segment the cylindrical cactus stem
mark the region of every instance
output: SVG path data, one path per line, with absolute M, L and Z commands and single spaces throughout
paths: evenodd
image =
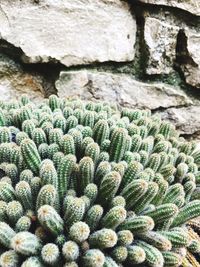
M 78 156 L 80 154 L 82 141 L 83 140 L 83 136 L 81 132 L 81 131 L 78 130 L 74 128 L 72 129 L 70 129 L 68 133 L 68 134 L 72 135 L 72 136 L 74 140 L 76 151 L 76 155 Z
M 20 181 L 25 181 L 29 183 L 30 183 L 33 178 L 33 172 L 31 171 L 32 170 L 27 169 L 23 170 L 20 174 L 20 178 L 19 176 Z
M 128 246 L 132 244 L 134 238 L 132 232 L 129 230 L 122 230 L 118 232 L 117 231 L 118 241 L 118 245 L 127 247 Z
M 138 152 L 140 148 L 142 143 L 142 139 L 140 135 L 139 134 L 136 134 L 132 135 L 132 141 L 131 152 Z
M 31 226 L 31 219 L 27 216 L 24 216 L 20 217 L 16 223 L 15 227 L 15 231 L 18 232 L 29 231 Z
M 93 111 L 85 111 L 83 116 L 83 120 L 82 123 L 84 126 L 88 126 L 92 128 L 94 127 L 95 119 L 95 112 Z
M 83 242 L 88 239 L 88 238 L 90 234 L 90 229 L 88 225 L 85 222 L 79 221 L 75 223 L 70 227 L 69 231 L 69 235 L 70 239 L 71 239 L 75 242 L 79 244 Z
M 144 262 L 146 258 L 146 254 L 143 248 L 140 247 L 136 245 L 132 245 L 127 247 L 128 253 L 128 255 L 127 259 L 129 263 L 130 262 L 132 264 L 140 264 L 144 263 Z
M 12 137 L 11 134 L 10 129 L 7 127 L 0 127 L 0 143 L 7 143 L 11 142 Z
M 136 206 L 134 210 L 136 214 L 140 213 L 141 212 L 145 209 L 145 207 L 149 205 L 158 192 L 158 187 L 157 183 L 153 182 L 149 182 L 148 184 L 148 188 L 144 196 L 140 198 L 136 204 Z
M 0 259 L 0 266 L 5 267 L 10 267 L 19 266 L 20 264 L 20 258 L 19 254 L 18 254 L 13 250 L 9 250 L 1 254 Z
M 53 207 L 56 211 L 59 211 L 59 199 L 58 194 L 56 189 L 53 185 L 49 184 L 47 184 L 42 187 L 37 197 L 36 204 L 36 210 L 38 210 L 41 206 L 45 205 L 49 205 Z
M 175 176 L 177 181 L 181 183 L 182 183 L 183 180 L 188 171 L 188 165 L 186 163 L 182 162 L 178 164 L 176 168 L 176 171 Z
M 53 161 L 47 159 L 43 161 L 42 160 L 41 168 L 40 166 L 39 176 L 41 179 L 41 181 L 42 185 L 46 185 L 49 184 L 54 186 L 56 190 L 58 187 L 58 177 L 57 172 L 54 166 Z
M 86 156 L 90 157 L 93 161 L 96 166 L 97 161 L 98 163 L 100 153 L 100 149 L 98 144 L 96 143 L 91 143 L 89 144 L 88 144 L 85 150 L 85 156 Z
M 63 109 L 63 114 L 66 120 L 70 115 L 74 114 L 73 113 L 73 109 L 71 107 L 67 106 Z
M 1 128 L 3 125 L 4 127 L 6 123 L 6 119 L 2 109 L 0 109 L 0 124 Z
M 89 157 L 83 157 L 79 163 L 80 179 L 79 181 L 80 191 L 83 192 L 85 188 L 88 184 L 92 183 L 94 178 L 94 164 L 93 160 Z
M 62 219 L 59 214 L 58 214 L 54 208 L 48 205 L 45 205 L 41 207 L 40 208 L 38 211 L 38 219 L 41 225 L 48 231 L 53 235 L 56 236 L 60 235 L 63 232 L 64 228 L 64 223 Z
M 126 201 L 124 197 L 120 196 L 116 196 L 116 198 L 115 196 L 111 202 L 110 207 L 112 208 L 118 206 L 125 207 L 126 205 Z
M 172 251 L 166 251 L 162 252 L 162 253 L 164 260 L 164 266 L 173 267 L 179 267 L 182 263 L 182 257 L 178 254 Z
M 95 231 L 103 214 L 103 208 L 99 205 L 95 205 L 91 207 L 87 212 L 84 221 L 85 219 L 85 221 L 88 225 L 90 227 L 90 231 L 92 232 Z
M 8 164 L 6 164 L 5 170 L 6 176 L 10 177 L 13 185 L 15 185 L 17 182 L 19 174 L 18 169 L 16 165 L 12 163 Z
M 98 189 L 96 184 L 92 183 L 91 183 L 89 184 L 88 184 L 84 190 L 84 195 L 88 197 L 90 200 L 91 205 L 93 202 L 94 204 L 94 202 L 96 199 L 98 193 Z
M 110 229 L 104 228 L 102 229 L 97 231 L 90 235 L 89 240 L 89 245 L 90 243 L 91 247 L 95 247 L 103 249 L 107 248 L 111 248 L 115 246 L 117 242 L 117 237 L 116 233 L 112 230 Z
M 170 185 L 167 191 L 162 203 L 164 204 L 165 203 L 173 203 L 177 198 L 178 197 L 181 195 L 185 195 L 183 186 L 179 183 L 177 183 L 173 185 Z
M 66 128 L 67 130 L 66 126 L 67 122 L 66 124 L 66 120 L 63 115 L 59 114 L 58 114 L 54 117 L 53 122 L 54 129 L 55 128 L 59 128 L 64 132 L 62 133 L 66 132 Z
M 81 220 L 82 220 L 83 217 L 85 212 L 85 204 L 84 200 L 80 198 L 74 197 L 71 201 L 67 201 L 65 205 L 64 214 L 65 227 L 68 228 L 75 223 Z
M 189 181 L 184 184 L 185 199 L 185 203 L 189 203 L 192 195 L 196 188 L 196 183 L 192 181 Z
M 53 128 L 55 129 L 50 130 L 48 138 L 49 144 L 53 144 L 54 143 L 60 146 L 61 146 L 63 134 L 62 130 L 58 128 Z
M 30 182 L 31 191 L 33 202 L 33 203 L 37 203 L 36 202 L 37 197 L 42 185 L 41 180 L 41 178 L 39 177 L 33 177 Z
M 47 140 L 45 132 L 40 128 L 35 128 L 32 133 L 32 139 L 36 145 L 38 147 L 40 144 L 48 142 L 47 141 Z
M 110 151 L 110 160 L 112 161 L 119 162 L 123 157 L 125 153 L 126 149 L 127 136 L 128 136 L 127 130 L 123 128 L 116 128 L 113 133 L 111 138 Z
M 7 203 L 11 201 L 15 200 L 16 196 L 15 191 L 12 185 L 6 182 L 0 181 L 0 200 L 7 202 Z
M 188 247 L 188 250 L 193 254 L 199 254 L 200 252 L 200 241 L 198 240 L 193 239 Z
M 54 143 L 53 143 L 49 145 L 48 150 L 48 158 L 52 160 L 54 154 L 58 152 L 59 152 L 60 149 L 58 144 Z
M 64 243 L 62 249 L 62 254 L 66 261 L 69 262 L 76 261 L 79 256 L 79 247 L 76 242 L 72 241 L 68 241 Z
M 103 151 L 108 152 L 110 150 L 110 146 L 111 142 L 109 139 L 105 139 L 101 144 L 100 148 L 102 152 Z
M 178 229 L 179 228 L 173 230 L 167 231 L 161 231 L 161 234 L 166 237 L 171 243 L 174 249 L 175 248 L 179 248 L 186 247 L 188 246 L 190 241 L 189 240 L 189 236 L 186 230 L 184 232 L 182 228 Z
M 1 201 L 0 199 L 0 220 L 1 222 L 5 222 L 7 218 L 7 212 L 6 214 L 7 207 L 7 203 L 5 201 Z
M 47 243 L 49 244 L 45 244 L 42 248 L 41 253 L 42 260 L 43 260 L 45 264 L 47 264 L 51 266 L 56 264 L 57 263 L 58 263 L 59 258 L 60 254 L 58 246 L 52 243 Z
M 34 142 L 30 139 L 24 139 L 21 143 L 21 149 L 23 158 L 27 166 L 33 173 L 37 175 L 39 172 L 39 167 L 41 163 L 41 159 L 36 146 Z
M 66 123 L 66 127 L 67 131 L 68 131 L 73 128 L 75 128 L 78 124 L 78 119 L 73 115 L 71 115 L 67 118 Z
M 160 159 L 161 161 L 160 156 L 160 154 L 156 153 L 154 153 L 150 155 L 148 162 L 146 166 L 147 167 L 148 167 L 155 171 L 155 173 L 158 169 L 160 165 Z
M 111 255 L 114 260 L 119 263 L 124 262 L 126 260 L 128 255 L 128 251 L 126 247 L 122 246 L 117 246 L 112 250 Z
M 154 223 L 153 219 L 147 216 L 134 216 L 136 217 L 131 217 L 126 219 L 123 223 L 119 225 L 118 230 L 130 230 L 133 234 L 138 233 L 136 234 L 143 233 L 149 231 L 151 231 L 154 227 Z
M 44 264 L 43 264 L 41 259 L 40 258 L 35 256 L 30 256 L 32 257 L 27 258 L 27 260 L 26 260 L 22 263 L 21 267 L 44 267 Z
M 64 153 L 60 152 L 56 152 L 53 156 L 52 160 L 56 169 L 58 169 L 58 167 L 61 161 L 64 156 Z
M 11 248 L 11 242 L 12 238 L 16 235 L 15 231 L 6 223 L 2 222 L 0 222 L 0 243 L 3 247 L 7 248 Z
M 135 179 L 137 179 L 138 174 L 143 170 L 143 168 L 142 164 L 136 161 L 132 161 L 128 166 L 128 168 L 127 168 L 122 180 L 122 185 L 125 186 L 127 185 Z
M 85 137 L 82 142 L 81 145 L 81 154 L 84 155 L 85 155 L 85 150 L 88 145 L 94 143 L 94 142 L 93 138 L 89 137 Z
M 120 264 L 116 263 L 116 261 L 112 260 L 114 259 L 108 256 L 106 256 L 105 259 L 104 265 L 102 266 L 107 267 L 118 267 L 119 265 Z
M 12 238 L 11 242 L 11 246 L 16 252 L 26 256 L 37 255 L 39 251 L 41 248 L 41 244 L 39 239 L 33 234 L 29 232 L 19 232 Z
M 97 185 L 100 185 L 101 182 L 103 177 L 111 171 L 111 166 L 109 162 L 107 161 L 102 161 L 98 166 L 95 172 L 94 180 Z
M 160 205 L 162 203 L 168 188 L 169 187 L 168 182 L 163 179 L 162 175 L 158 174 L 156 174 L 154 178 L 154 180 L 158 185 L 158 191 L 156 195 L 151 202 L 152 204 L 156 205 Z
M 77 108 L 73 111 L 73 116 L 74 115 L 77 119 L 79 124 L 82 124 L 84 113 L 82 109 L 78 108 Z M 70 115 L 72 115 L 72 114 L 69 114 L 68 118 Z
M 56 95 L 51 95 L 49 98 L 49 106 L 51 109 L 53 111 L 58 108 L 60 108 L 61 105 L 60 100 Z
M 23 214 L 23 208 L 20 202 L 18 201 L 12 201 L 8 203 L 6 212 L 7 214 L 8 220 L 10 223 L 10 225 L 15 225 L 18 220 Z
M 199 216 L 200 216 L 200 200 L 194 200 L 185 205 L 179 212 L 174 219 L 172 226 L 178 226 L 183 224 L 190 220 Z
M 105 258 L 104 254 L 100 251 L 102 250 L 96 249 L 91 249 L 89 250 L 88 250 L 85 254 L 83 258 L 83 262 L 84 266 L 89 267 L 94 267 L 99 266 L 97 267 L 102 267 L 104 266 Z
M 106 174 L 102 180 L 100 185 L 97 199 L 98 203 L 101 203 L 103 207 L 104 206 L 108 205 L 111 201 L 115 195 L 119 188 L 121 181 L 121 177 L 119 173 L 115 171 L 111 171 L 110 173 Z
M 136 241 L 136 245 L 140 247 L 145 251 L 146 257 L 146 263 L 151 267 L 163 266 L 164 264 L 164 259 L 161 253 L 158 249 L 151 245 L 143 241 L 138 241 L 140 240 Z
M 102 144 L 104 140 L 108 139 L 109 135 L 109 126 L 107 121 L 102 119 L 103 120 L 99 120 L 94 126 L 93 131 L 93 135 L 95 142 L 96 142 L 100 145 Z
M 72 136 L 68 134 L 65 134 L 62 139 L 62 145 L 61 143 L 62 151 L 64 154 L 65 155 L 70 154 L 74 154 L 75 156 L 75 147 L 74 140 Z
M 34 128 L 35 130 L 35 125 L 33 120 L 27 120 L 23 122 L 22 125 L 22 131 L 28 134 L 29 137 L 31 138 Z
M 162 235 L 162 234 L 155 231 L 149 231 L 147 232 L 142 234 L 136 235 L 139 236 L 140 239 L 147 242 L 161 251 L 170 251 L 172 249 L 172 245 L 171 243 L 165 235 Z
M 62 201 L 66 193 L 69 186 L 70 181 L 70 177 L 75 165 L 76 161 L 76 159 L 74 155 L 68 154 L 70 155 L 67 155 L 62 158 L 60 163 L 58 167 L 57 174 L 58 172 L 58 190 L 60 201 Z
M 20 147 L 21 142 L 25 139 L 29 138 L 28 134 L 24 132 L 18 132 L 16 135 L 16 141 L 17 145 L 19 145 Z
M 121 195 L 125 199 L 126 203 L 126 208 L 129 209 L 133 208 L 137 202 L 147 191 L 148 187 L 148 183 L 145 181 L 141 179 L 140 179 L 133 181 L 130 183 L 122 190 Z
M 163 204 L 156 207 L 155 210 L 142 212 L 144 214 L 151 217 L 154 221 L 156 225 L 172 218 L 178 213 L 178 208 L 175 204 L 170 203 L 164 204 Z
M 32 195 L 31 188 L 28 182 L 24 181 L 22 181 L 18 183 L 15 188 L 17 198 L 19 199 L 22 204 L 24 208 L 24 210 L 33 210 L 33 200 Z
M 116 206 L 109 210 L 102 219 L 101 222 L 102 227 L 107 228 L 109 228 L 115 230 L 117 226 L 119 226 L 126 218 L 126 214 L 127 216 L 126 210 L 121 206 Z

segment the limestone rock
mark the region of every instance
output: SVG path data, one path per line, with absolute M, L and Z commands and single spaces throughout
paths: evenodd
M 95 72 L 83 70 L 84 71 L 64 71 L 60 73 L 60 77 L 56 82 L 56 87 L 58 91 L 58 96 L 63 97 L 68 97 L 70 98 L 76 96 L 86 100 L 101 100 L 122 105 L 122 106 L 143 108 L 154 109 L 161 107 L 167 108 L 173 106 L 186 105 L 191 104 L 191 100 L 182 92 L 177 89 L 165 84 L 159 83 L 152 83 L 152 84 L 140 82 L 133 79 L 129 76 L 124 74 L 113 74 L 105 72 Z
M 59 62 L 67 66 L 97 62 L 114 61 L 118 62 L 125 61 L 131 61 L 134 57 L 134 49 L 136 30 L 136 22 L 131 13 L 130 7 L 126 2 L 118 0 L 66 0 L 62 1 L 58 0 L 44 0 L 40 1 L 24 0 L 0 0 L 0 37 L 15 46 L 21 48 L 24 54 L 23 59 L 26 62 L 36 63 L 37 62 Z
M 179 108 L 170 108 L 160 114 L 163 119 L 169 120 L 176 125 L 177 128 L 180 132 L 182 134 L 190 135 L 200 132 L 200 115 L 199 117 L 200 111 L 200 106 L 196 106 L 183 107 Z
M 191 13 L 195 15 L 200 16 L 200 4 L 199 0 L 140 0 L 140 2 L 151 4 L 159 5 L 163 5 L 167 6 L 176 7 L 182 9 Z
M 17 64 L 12 60 L 3 55 L 0 54 L 0 100 L 6 101 L 13 100 L 17 99 L 23 95 L 21 94 L 28 96 L 31 100 L 36 101 L 40 101 L 44 98 L 45 94 L 44 90 L 43 89 L 43 77 L 36 73 L 32 74 L 24 71 L 23 70 L 20 65 Z
M 200 34 L 195 32 L 188 29 L 185 29 L 185 33 L 187 40 L 187 48 L 186 46 L 188 60 L 180 66 L 185 76 L 186 82 L 194 87 L 200 88 L 200 51 L 199 47 L 200 39 Z
M 146 73 L 150 75 L 159 74 L 168 74 L 172 71 L 173 63 L 175 59 L 176 53 L 176 44 L 177 36 L 179 29 L 178 27 L 169 24 L 161 21 L 155 18 L 147 17 L 146 16 L 145 23 L 144 36 L 149 55 L 147 64 Z

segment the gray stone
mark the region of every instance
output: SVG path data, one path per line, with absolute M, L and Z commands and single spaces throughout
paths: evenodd
M 36 102 L 40 101 L 44 98 L 45 94 L 43 87 L 43 77 L 38 74 L 34 73 L 33 74 L 23 71 L 23 69 L 17 64 L 12 60 L 0 54 L 0 100 L 7 101 L 11 100 L 15 100 L 24 95 L 28 96 L 30 99 Z
M 187 48 L 188 57 L 191 59 L 187 62 L 181 65 L 181 68 L 185 76 L 185 79 L 188 84 L 193 86 L 194 87 L 200 88 L 200 51 L 199 47 L 200 39 L 200 34 L 190 30 L 191 29 L 185 29 L 185 34 L 187 38 L 187 45 L 186 50 Z
M 200 4 L 199 0 L 140 0 L 140 2 L 146 3 L 150 4 L 161 5 L 169 6 L 179 8 L 189 12 L 195 15 L 200 16 Z
M 64 71 L 60 73 L 60 77 L 56 82 L 56 87 L 58 91 L 58 95 L 61 97 L 68 97 L 70 98 L 76 96 L 86 100 L 101 100 L 122 105 L 122 106 L 144 108 L 153 109 L 157 109 L 161 107 L 165 108 L 182 105 L 187 105 L 192 103 L 190 99 L 182 92 L 177 88 L 161 83 L 145 83 L 137 81 L 125 74 L 114 74 L 103 72 L 94 72 L 84 70 L 80 71 Z
M 134 47 L 136 35 L 136 22 L 130 10 L 130 6 L 126 2 L 118 0 L 66 0 L 62 1 L 58 0 L 42 0 L 37 3 L 31 0 L 0 0 L 0 37 L 15 46 L 21 48 L 24 54 L 22 59 L 26 62 L 36 63 L 37 62 L 59 62 L 67 66 L 92 63 L 93 62 L 115 61 L 117 62 L 134 60 Z
M 181 134 L 192 135 L 196 133 L 200 132 L 200 115 L 199 117 L 200 111 L 200 106 L 190 106 L 188 107 L 174 108 L 170 108 L 165 111 L 161 113 L 161 117 L 164 119 L 168 120 L 175 124 L 177 128 L 180 132 Z
M 173 63 L 175 59 L 176 55 L 176 44 L 177 36 L 179 29 L 178 27 L 169 24 L 161 21 L 155 18 L 147 17 L 146 16 L 145 23 L 144 36 L 149 55 L 147 64 L 146 73 L 151 75 L 152 74 L 168 74 L 172 71 L 173 67 Z

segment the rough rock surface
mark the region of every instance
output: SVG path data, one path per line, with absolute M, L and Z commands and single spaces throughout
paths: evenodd
M 189 62 L 184 63 L 186 64 L 181 65 L 182 70 L 185 76 L 186 82 L 194 87 L 200 88 L 200 33 L 195 32 L 188 29 L 186 29 L 185 32 L 186 38 L 187 36 L 187 45 L 186 50 L 187 48 L 188 57 L 190 58 Z
M 44 98 L 45 94 L 43 87 L 43 77 L 37 74 L 31 74 L 24 71 L 23 70 L 19 65 L 12 60 L 3 55 L 0 54 L 0 100 L 6 101 L 19 98 L 22 94 L 27 96 L 31 99 L 35 101 L 40 101 Z
M 178 27 L 169 24 L 161 21 L 155 18 L 147 17 L 145 20 L 144 37 L 148 51 L 149 56 L 148 59 L 148 65 L 146 69 L 146 73 L 150 75 L 153 74 L 168 74 L 172 71 L 173 63 L 175 59 L 176 55 L 176 44 L 177 36 L 179 29 Z
M 137 81 L 131 78 L 130 76 L 121 74 L 114 74 L 103 72 L 93 72 L 84 70 L 82 71 L 64 71 L 60 73 L 60 76 L 56 83 L 56 87 L 58 91 L 58 95 L 61 97 L 69 97 L 78 96 L 83 99 L 96 100 L 102 100 L 110 102 L 114 102 L 124 106 L 130 106 L 135 107 L 152 109 L 156 109 L 160 107 L 169 108 L 167 107 L 191 104 L 191 100 L 183 93 L 176 89 L 170 86 L 160 83 L 156 83 L 150 84 Z
M 63 1 L 57 0 L 44 0 L 40 1 L 24 0 L 0 0 L 0 37 L 17 47 L 21 48 L 24 53 L 23 61 L 32 63 L 39 62 L 50 62 L 48 61 L 60 62 L 67 66 L 97 62 L 114 61 L 118 62 L 134 60 L 134 49 L 136 30 L 136 23 L 130 11 L 130 7 L 126 2 L 118 0 L 67 0 Z
M 165 111 L 161 113 L 161 115 L 163 119 L 167 119 L 169 120 L 176 125 L 177 129 L 183 134 L 190 135 L 200 132 L 200 115 L 199 117 L 200 111 L 200 106 L 188 106 L 190 107 L 174 108 L 170 108 Z
M 200 4 L 199 0 L 140 0 L 140 2 L 146 3 L 150 4 L 161 5 L 169 6 L 179 8 L 189 12 L 198 16 L 200 16 Z

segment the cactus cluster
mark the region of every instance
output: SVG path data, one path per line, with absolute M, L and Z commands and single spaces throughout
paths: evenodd
M 186 142 L 170 123 L 162 121 L 158 115 L 152 115 L 150 111 L 134 110 L 127 108 L 117 109 L 105 103 L 82 102 L 78 100 L 60 99 L 53 94 L 49 99 L 37 106 L 23 96 L 19 102 L 0 103 L 0 246 L 0 267 L 28 267 L 55 266 L 74 267 L 78 266 L 89 267 L 143 266 L 156 267 L 180 267 L 188 251 L 200 253 L 200 242 L 192 238 L 186 226 L 187 222 L 200 215 L 200 154 L 194 142 Z

